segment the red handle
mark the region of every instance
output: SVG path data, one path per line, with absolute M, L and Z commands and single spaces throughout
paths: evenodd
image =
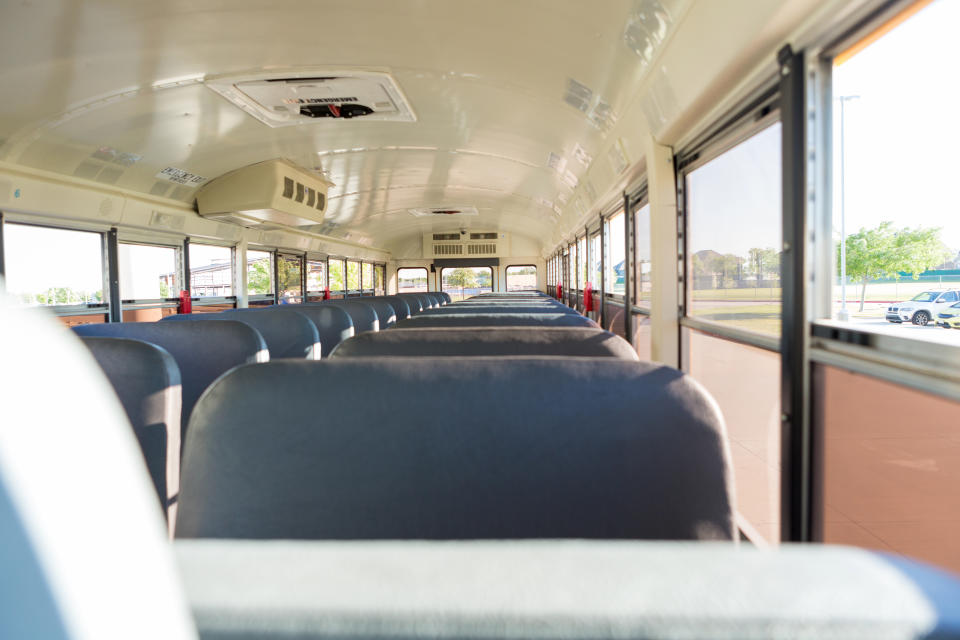
M 192 301 L 189 292 L 185 290 L 180 290 L 179 295 L 178 314 L 188 314 L 192 313 Z

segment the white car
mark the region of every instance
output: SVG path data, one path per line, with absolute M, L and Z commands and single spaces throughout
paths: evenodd
M 891 322 L 898 323 L 909 321 L 916 325 L 924 326 L 936 319 L 942 310 L 960 300 L 960 290 L 934 290 L 932 291 L 925 291 L 915 296 L 911 300 L 897 303 L 888 307 L 886 314 L 886 319 Z

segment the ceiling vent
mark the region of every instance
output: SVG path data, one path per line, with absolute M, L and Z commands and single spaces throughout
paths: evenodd
M 410 209 L 410 213 L 417 217 L 428 217 L 432 216 L 449 217 L 474 216 L 478 216 L 478 210 L 472 206 L 442 206 L 437 207 Z
M 207 183 L 197 194 L 198 211 L 201 216 L 236 223 L 246 227 L 261 228 L 276 224 L 293 227 L 321 223 L 327 208 L 327 188 L 333 185 L 320 176 L 287 160 L 274 159 L 245 167 L 226 174 Z
M 417 118 L 393 77 L 385 72 L 312 70 L 293 73 L 253 74 L 215 77 L 204 81 L 207 86 L 267 125 L 277 127 L 303 124 L 312 122 L 359 118 L 369 120 L 414 122 Z
M 459 257 L 463 258 L 478 257 L 505 257 L 510 255 L 510 238 L 508 234 L 495 232 L 465 232 L 461 233 L 429 233 L 423 235 L 424 258 L 444 258 Z

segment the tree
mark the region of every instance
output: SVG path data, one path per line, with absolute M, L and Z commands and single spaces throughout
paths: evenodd
M 748 250 L 748 271 L 756 276 L 756 287 L 760 287 L 761 281 L 765 279 L 764 275 L 779 274 L 780 264 L 780 255 L 774 248 L 752 248 Z
M 270 260 L 265 258 L 256 261 L 248 265 L 247 281 L 249 294 L 266 294 L 272 291 L 272 275 L 270 267 Z
M 867 284 L 871 279 L 888 278 L 900 279 L 901 272 L 910 273 L 916 281 L 921 273 L 940 264 L 953 253 L 944 245 L 940 238 L 941 228 L 908 228 L 896 229 L 889 220 L 872 229 L 861 228 L 857 233 L 849 235 L 846 239 L 846 276 L 861 282 L 861 293 L 859 310 L 863 311 Z M 837 249 L 838 275 L 840 263 L 840 245 Z
M 471 269 L 462 268 L 458 268 L 453 270 L 446 280 L 450 285 L 461 288 L 461 298 L 464 297 L 464 288 L 477 286 L 477 282 L 475 274 Z
M 339 290 L 344 288 L 345 280 L 344 281 L 343 264 L 344 264 L 342 260 L 332 260 L 328 262 L 330 288 L 333 290 Z

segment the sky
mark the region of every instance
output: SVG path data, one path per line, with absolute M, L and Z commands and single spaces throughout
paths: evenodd
M 846 157 L 846 225 L 848 234 L 889 219 L 897 226 L 942 226 L 942 240 L 955 252 L 960 249 L 960 202 L 956 197 L 956 183 L 960 166 L 960 52 L 957 48 L 957 31 L 960 26 L 960 0 L 938 0 L 835 69 L 833 97 L 859 95 L 859 99 L 845 102 L 844 134 Z M 839 180 L 840 113 L 836 107 L 834 121 L 835 156 L 834 227 L 839 232 L 840 191 Z
M 955 41 L 960 19 L 960 0 L 938 0 L 834 69 L 834 199 L 833 204 L 835 241 L 839 240 L 841 203 L 840 116 L 838 96 L 860 95 L 855 101 L 845 103 L 843 138 L 845 145 L 845 213 L 847 234 L 890 220 L 898 227 L 910 226 L 941 227 L 943 242 L 955 252 L 960 250 L 960 203 L 954 194 L 960 161 L 960 58 Z M 690 200 L 689 246 L 693 253 L 706 249 L 745 256 L 750 247 L 779 247 L 781 235 L 780 126 L 774 125 L 690 173 L 687 193 Z

